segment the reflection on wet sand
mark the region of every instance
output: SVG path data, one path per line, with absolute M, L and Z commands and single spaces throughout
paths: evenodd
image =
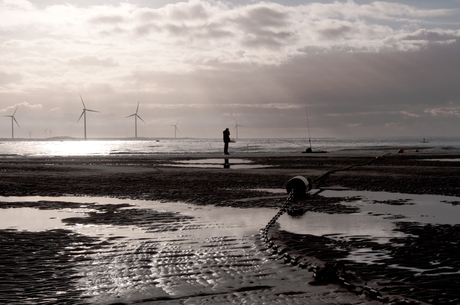
M 7 272 L 0 275 L 1 283 L 13 283 L 0 291 L 0 302 L 12 304 L 66 302 L 76 304 L 146 304 L 158 301 L 168 301 L 195 304 L 247 303 L 290 304 L 373 304 L 367 299 L 361 298 L 342 290 L 336 285 L 313 286 L 308 283 L 313 281 L 312 273 L 284 263 L 283 256 L 270 252 L 257 234 L 275 214 L 277 210 L 265 208 L 238 209 L 226 207 L 196 206 L 178 203 L 77 197 L 1 197 L 0 231 L 3 250 L 0 261 L 11 264 Z M 366 268 L 359 266 L 373 266 L 374 271 L 381 267 L 385 275 L 391 270 L 404 270 L 408 278 L 429 274 L 430 280 L 439 275 L 456 275 L 455 262 L 441 261 L 425 268 L 416 267 L 398 257 L 400 251 L 417 242 L 409 239 L 416 235 L 414 222 L 441 224 L 459 223 L 460 209 L 455 197 L 433 196 L 328 190 L 321 193 L 323 197 L 353 197 L 343 203 L 357 208 L 356 212 L 344 214 L 309 212 L 296 219 L 284 214 L 278 221 L 279 240 L 293 252 L 326 260 L 332 258 L 355 264 L 365 272 Z M 48 284 L 50 278 L 58 278 L 67 285 Z M 15 261 L 20 263 L 19 268 L 13 268 Z
M 217 159 L 206 159 L 186 160 L 176 161 L 172 164 L 168 164 L 168 166 L 183 167 L 208 168 L 222 168 L 243 169 L 251 169 L 271 167 L 267 165 L 255 164 L 252 161 L 244 159 L 239 159 L 235 158 L 233 159 L 225 158 L 224 160 L 216 158 Z
M 62 223 L 52 231 L 21 233 L 30 228 L 28 223 L 16 223 L 15 228 L 22 231 L 3 230 L 2 241 L 11 240 L 11 236 L 22 236 L 15 241 L 24 244 L 33 244 L 35 240 L 43 240 L 45 251 L 38 257 L 24 257 L 30 263 L 26 269 L 13 269 L 7 274 L 1 274 L 2 280 L 18 286 L 18 278 L 26 279 L 19 286 L 23 290 L 12 293 L 11 289 L 0 291 L 0 300 L 12 304 L 36 303 L 47 304 L 57 303 L 88 304 L 147 304 L 158 301 L 189 304 L 214 304 L 247 302 L 254 304 L 304 304 L 312 301 L 316 304 L 363 304 L 362 300 L 341 290 L 336 285 L 311 286 L 312 274 L 308 272 L 299 272 L 295 267 L 283 264 L 273 258 L 256 235 L 260 227 L 274 212 L 270 209 L 253 209 L 249 211 L 241 209 L 205 207 L 196 207 L 183 204 L 121 200 L 105 198 L 90 198 L 91 202 L 100 200 L 99 204 L 85 203 L 86 216 L 79 213 L 80 205 L 88 198 L 59 198 L 60 202 L 67 200 L 75 205 L 75 213 L 68 218 L 62 218 Z M 67 285 L 61 288 L 40 281 L 40 274 L 58 278 Z M 43 225 L 48 228 L 51 223 L 41 211 L 31 207 L 23 208 L 43 219 Z M 5 248 L 11 250 L 7 256 L 13 261 L 22 254 L 9 247 Z M 10 205 L 21 199 L 22 207 L 29 204 L 23 199 L 5 197 Z M 58 240 L 69 240 L 61 246 L 49 244 L 45 241 Z M 27 284 L 27 279 L 32 273 L 38 279 Z M 138 215 L 145 215 L 151 222 L 144 222 Z M 66 258 L 55 261 L 52 257 L 62 257 Z

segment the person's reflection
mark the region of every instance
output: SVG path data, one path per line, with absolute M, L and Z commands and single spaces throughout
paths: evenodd
M 224 168 L 230 168 L 230 166 L 229 159 L 225 159 L 224 162 Z

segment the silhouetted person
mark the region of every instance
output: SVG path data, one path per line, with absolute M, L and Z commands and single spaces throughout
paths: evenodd
M 226 128 L 223 132 L 224 149 L 224 153 L 225 155 L 229 155 L 228 151 L 228 147 L 230 140 L 230 132 L 228 128 Z

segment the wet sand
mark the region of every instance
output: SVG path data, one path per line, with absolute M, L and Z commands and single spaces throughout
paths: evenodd
M 271 244 L 263 241 L 258 231 L 236 237 L 230 234 L 200 239 L 198 231 L 211 225 L 190 216 L 164 211 L 129 208 L 122 204 L 88 204 L 90 211 L 83 216 L 63 219 L 69 228 L 36 232 L 1 230 L 2 253 L 0 258 L 1 274 L 0 302 L 9 304 L 52 304 L 62 302 L 73 304 L 206 304 L 238 303 L 346 304 L 401 303 L 405 300 L 431 304 L 455 304 L 460 302 L 459 250 L 459 225 L 437 225 L 401 222 L 396 229 L 406 235 L 383 245 L 365 236 L 339 241 L 330 237 L 294 233 L 275 229 L 270 232 Z M 195 206 L 220 206 L 244 208 L 273 208 L 273 216 L 286 199 L 286 195 L 262 190 L 283 188 L 288 179 L 298 175 L 306 175 L 314 179 L 331 170 L 344 168 L 376 159 L 374 154 L 231 155 L 226 165 L 222 156 L 213 154 L 196 156 L 87 157 L 25 158 L 5 157 L 0 160 L 0 196 L 80 196 L 151 200 L 189 203 Z M 446 204 L 456 205 L 460 202 L 458 180 L 460 170 L 460 153 L 395 153 L 366 165 L 331 174 L 314 187 L 454 196 L 459 198 Z M 343 202 L 354 198 L 329 198 L 319 194 L 305 197 L 287 211 L 294 217 L 310 212 L 343 214 L 357 211 Z M 141 229 L 151 235 L 133 238 L 117 235 L 101 237 L 75 233 L 74 226 L 108 225 Z M 390 254 L 384 264 L 366 264 L 343 260 L 352 250 L 362 247 Z M 3 202 L 1 208 L 73 209 L 76 205 L 66 202 Z M 330 274 L 313 272 L 312 266 L 332 266 Z M 416 268 L 433 272 L 413 273 Z M 394 265 L 406 266 L 408 270 L 390 267 Z M 390 201 L 384 204 L 406 204 Z

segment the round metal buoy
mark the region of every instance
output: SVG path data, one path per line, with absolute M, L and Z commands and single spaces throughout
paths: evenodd
M 294 191 L 295 196 L 298 197 L 303 196 L 312 188 L 311 183 L 311 179 L 308 177 L 300 176 L 296 176 L 292 178 L 287 182 L 286 187 L 287 193 L 291 193 L 291 191 Z

